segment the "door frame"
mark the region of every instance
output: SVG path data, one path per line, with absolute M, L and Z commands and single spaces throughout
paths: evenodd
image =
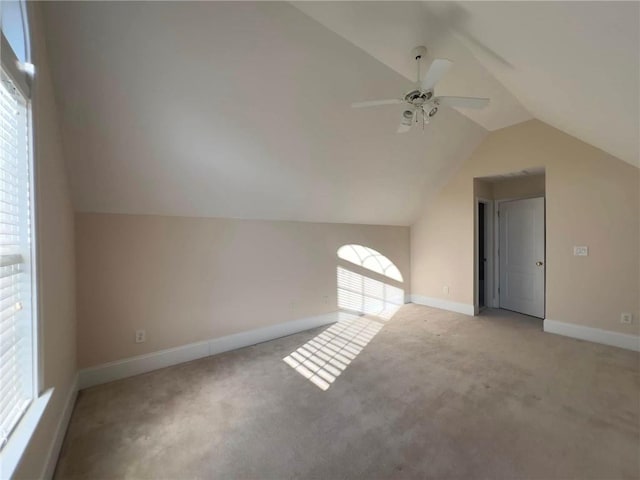
M 538 198 L 542 198 L 544 201 L 544 260 L 543 258 L 544 266 L 543 310 L 546 318 L 546 274 L 547 270 L 546 247 L 546 191 L 544 195 L 533 195 L 495 200 L 493 234 L 495 239 L 494 246 L 494 258 L 493 256 L 494 266 L 493 270 L 495 281 L 495 289 L 494 304 L 495 308 L 500 308 L 500 260 L 499 256 L 500 238 L 499 232 L 500 224 L 499 217 L 500 205 L 505 202 Z
M 496 294 L 497 290 L 495 279 L 495 247 L 495 204 L 494 200 L 476 196 L 474 204 L 474 310 L 476 315 L 480 312 L 482 308 L 497 308 L 498 304 Z M 479 221 L 478 210 L 481 203 L 485 205 L 485 252 L 487 260 L 485 267 L 485 306 L 480 308 L 479 301 L 479 253 L 478 249 L 479 241 Z

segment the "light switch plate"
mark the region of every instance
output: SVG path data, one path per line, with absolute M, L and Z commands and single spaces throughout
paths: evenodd
M 574 256 L 588 256 L 588 246 L 574 246 L 573 248 L 573 252 Z

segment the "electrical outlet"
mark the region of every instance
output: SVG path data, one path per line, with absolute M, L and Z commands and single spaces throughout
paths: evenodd
M 633 317 L 634 316 L 630 313 L 625 312 L 621 314 L 621 318 L 620 319 L 621 323 L 629 324 L 632 323 Z
M 449 293 L 449 286 L 443 286 L 443 293 L 448 295 Z
M 325 294 L 322 298 L 322 300 L 324 304 L 328 304 L 329 302 L 328 296 L 326 295 Z
M 146 340 L 146 332 L 144 329 L 140 329 L 135 331 L 135 343 L 144 343 Z
M 574 256 L 588 256 L 588 246 L 574 246 L 573 248 L 573 252 Z

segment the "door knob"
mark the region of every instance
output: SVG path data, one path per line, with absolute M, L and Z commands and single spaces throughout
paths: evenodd
M 537 261 L 536 264 L 536 266 L 542 266 L 543 264 L 543 262 L 541 261 Z

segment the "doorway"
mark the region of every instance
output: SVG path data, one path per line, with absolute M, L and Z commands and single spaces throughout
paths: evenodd
M 542 318 L 545 313 L 545 210 L 544 203 L 546 178 L 544 168 L 534 168 L 526 170 L 487 177 L 474 177 L 474 217 L 475 221 L 474 244 L 474 308 L 476 315 L 484 308 L 502 308 Z
M 479 202 L 478 205 L 478 257 L 477 255 L 478 263 L 477 267 L 478 269 L 478 280 L 479 284 L 478 295 L 478 304 L 481 309 L 486 307 L 485 299 L 486 297 L 486 281 L 485 274 L 487 258 L 486 251 L 486 238 L 485 203 Z
M 476 314 L 485 308 L 496 307 L 497 303 L 494 293 L 494 254 L 493 249 L 494 239 L 494 201 L 487 198 L 476 197 L 475 208 L 475 261 L 474 268 L 475 276 L 474 309 Z

